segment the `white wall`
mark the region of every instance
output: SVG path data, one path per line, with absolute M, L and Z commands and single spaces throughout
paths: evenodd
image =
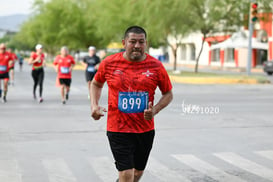
M 186 59 L 181 59 L 183 58 L 182 53 L 182 47 L 180 46 L 178 47 L 177 52 L 177 63 L 180 64 L 195 64 L 195 61 L 198 55 L 201 48 L 202 41 L 203 37 L 201 33 L 192 33 L 186 37 L 182 39 L 180 43 L 185 45 L 186 47 Z M 204 45 L 202 53 L 200 57 L 199 64 L 202 65 L 209 65 L 209 46 L 207 42 L 205 42 Z M 195 59 L 193 60 L 189 59 L 191 58 L 190 53 L 190 44 L 193 44 L 195 47 Z M 174 57 L 171 49 L 169 46 L 168 51 L 171 64 L 174 60 Z M 169 38 L 170 42 L 171 42 L 175 43 L 176 39 L 175 41 L 172 37 Z

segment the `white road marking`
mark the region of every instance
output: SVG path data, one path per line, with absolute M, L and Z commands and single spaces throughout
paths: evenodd
M 116 168 L 115 167 L 114 161 L 107 157 L 92 157 L 94 158 L 89 158 L 88 160 L 93 169 L 100 179 L 104 182 L 111 182 L 115 181 L 118 177 L 118 172 Z
M 51 182 L 77 182 L 77 179 L 76 179 L 66 163 L 63 159 L 62 159 L 56 158 L 58 159 L 48 159 L 42 160 L 42 163 L 46 170 L 48 174 L 49 180 Z
M 20 173 L 20 168 L 19 170 L 18 162 L 15 160 L 2 160 L 1 158 L 0 163 L 0 182 L 22 182 L 22 177 Z
M 259 155 L 268 159 L 273 160 L 273 151 L 271 150 L 267 150 L 269 151 L 259 151 L 253 152 Z
M 233 181 L 240 182 L 247 182 L 242 179 L 227 173 L 224 171 L 192 155 L 188 154 L 190 155 L 174 155 L 172 156 L 181 162 L 184 163 L 194 169 L 218 181 L 225 182 L 229 182 Z
M 273 170 L 272 170 L 261 165 L 244 158 L 234 153 L 228 152 L 224 153 L 215 153 L 214 155 L 223 160 L 231 164 L 244 170 L 249 172 L 266 179 L 273 181 Z
M 147 169 L 153 176 L 157 177 L 160 181 L 168 182 L 172 181 L 170 182 L 190 182 L 190 180 L 180 174 L 177 173 L 161 163 L 157 160 L 151 157 L 150 157 L 148 162 Z

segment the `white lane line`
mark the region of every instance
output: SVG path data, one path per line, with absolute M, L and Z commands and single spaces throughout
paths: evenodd
M 98 176 L 103 182 L 111 182 L 115 181 L 118 177 L 118 172 L 116 168 L 115 167 L 114 161 L 107 157 L 91 157 L 93 158 L 88 158 L 89 163 L 92 167 L 95 172 Z
M 1 158 L 0 163 L 0 182 L 22 182 L 22 178 L 18 164 L 19 163 L 15 160 L 2 160 Z
M 249 172 L 266 179 L 273 181 L 273 170 L 272 170 L 261 165 L 244 158 L 234 153 L 228 152 L 224 153 L 215 153 L 214 155 L 223 160 L 231 164 L 244 170 Z
M 273 160 L 273 151 L 271 150 L 267 150 L 269 151 L 259 151 L 253 152 L 259 155 L 268 159 Z
M 192 155 L 188 154 L 190 155 L 171 155 L 175 158 L 181 162 L 184 163 L 194 169 L 218 181 L 225 182 L 229 182 L 233 181 L 240 182 L 246 182 L 246 181 L 242 179 L 227 173 L 224 171 Z
M 168 182 L 186 182 L 190 182 L 190 180 L 180 174 L 179 174 L 172 170 L 167 167 L 161 163 L 157 160 L 151 157 L 150 157 L 148 162 L 147 169 L 150 173 L 161 181 Z
M 42 163 L 46 170 L 48 175 L 49 179 L 50 182 L 77 182 L 77 179 L 76 179 L 66 163 L 63 159 L 62 159 L 56 158 L 58 159 L 46 159 L 42 160 Z

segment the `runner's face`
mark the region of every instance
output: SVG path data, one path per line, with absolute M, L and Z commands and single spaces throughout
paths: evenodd
M 61 54 L 63 57 L 67 56 L 68 52 L 65 48 L 62 48 L 61 50 Z
M 43 51 L 41 47 L 40 49 L 37 49 L 37 53 L 40 54 L 42 54 Z
M 95 54 L 95 50 L 89 50 L 89 56 L 93 56 Z
M 4 53 L 6 49 L 5 45 L 4 44 L 0 44 L 0 53 Z
M 145 36 L 145 34 L 141 33 L 142 34 L 130 33 L 129 32 L 128 37 L 127 37 L 122 41 L 124 46 L 127 57 L 132 61 L 138 61 L 142 60 L 145 54 L 144 53 L 146 48 L 147 42 Z

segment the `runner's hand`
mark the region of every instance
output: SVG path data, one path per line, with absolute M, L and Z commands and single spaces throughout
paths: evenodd
M 151 120 L 153 118 L 154 114 L 152 102 L 149 102 L 148 107 L 148 109 L 145 109 L 144 112 L 144 119 L 147 120 Z
M 108 111 L 104 108 L 99 106 L 93 109 L 92 110 L 91 116 L 95 119 L 93 120 L 98 120 L 102 117 L 104 116 L 104 112 L 106 112 Z

